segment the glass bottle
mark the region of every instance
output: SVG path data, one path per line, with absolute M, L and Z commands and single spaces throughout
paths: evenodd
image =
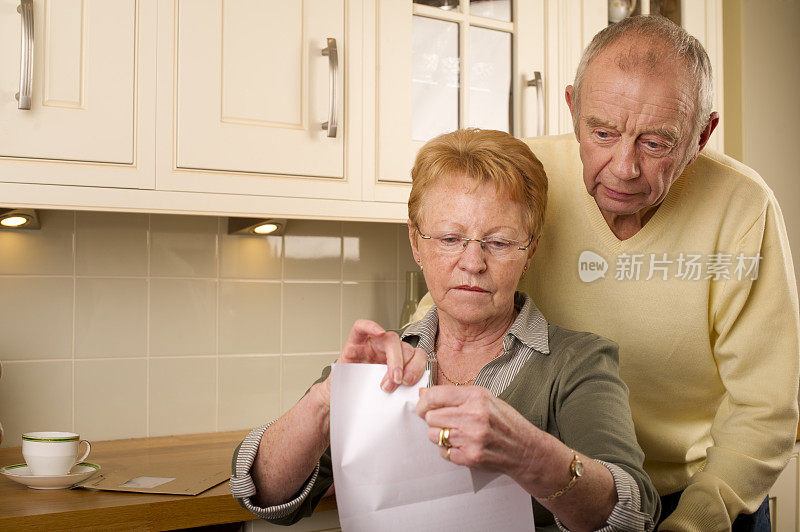
M 412 316 L 416 310 L 418 303 L 417 289 L 418 281 L 421 275 L 421 271 L 406 271 L 406 281 L 405 300 L 401 311 L 399 327 L 402 328 L 409 324 Z

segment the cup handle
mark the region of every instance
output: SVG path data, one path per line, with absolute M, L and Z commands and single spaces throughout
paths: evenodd
M 81 443 L 85 443 L 87 448 L 86 447 L 86 452 L 76 461 L 76 465 L 77 464 L 84 461 L 88 456 L 91 450 L 91 445 L 89 441 L 87 440 L 80 440 Z

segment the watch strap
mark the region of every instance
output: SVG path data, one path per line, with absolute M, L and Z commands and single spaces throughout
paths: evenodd
M 561 496 L 572 488 L 577 482 L 582 474 L 582 464 L 576 452 L 570 449 L 573 455 L 573 459 L 570 465 L 570 470 L 572 477 L 567 485 L 548 496 L 541 499 L 547 501 L 552 500 Z

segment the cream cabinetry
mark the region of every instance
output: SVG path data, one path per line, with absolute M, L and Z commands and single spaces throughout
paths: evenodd
M 522 103 L 527 98 L 532 110 L 530 119 L 534 122 L 538 120 L 537 87 L 527 87 L 526 81 L 544 70 L 544 5 L 542 0 L 506 1 L 507 10 L 491 18 L 477 8 L 481 3 L 462 2 L 460 9 L 446 10 L 419 3 L 385 0 L 379 2 L 375 15 L 376 31 L 376 71 L 377 177 L 379 181 L 410 182 L 409 172 L 415 155 L 424 142 L 438 134 L 462 127 L 499 128 L 522 136 Z
M 159 23 L 170 29 L 159 42 L 159 172 L 158 187 L 163 190 L 303 197 L 360 199 L 356 171 L 345 174 L 345 148 L 349 134 L 351 102 L 359 89 L 351 75 L 358 72 L 353 54 L 358 52 L 359 35 L 349 36 L 345 0 L 300 0 L 289 2 L 254 0 L 175 0 L 161 3 Z M 162 142 L 172 136 L 172 143 Z
M 461 127 L 478 127 L 505 130 L 519 137 L 563 133 L 571 122 L 563 100 L 564 87 L 571 81 L 583 48 L 595 33 L 607 24 L 606 3 L 593 0 L 510 0 L 490 4 L 507 6 L 505 12 L 500 8 L 487 9 L 488 2 L 461 2 L 458 9 L 441 9 L 438 2 L 379 0 L 365 19 L 375 21 L 368 28 L 367 38 L 374 40 L 375 46 L 366 46 L 366 64 L 374 62 L 373 92 L 366 92 L 367 106 L 375 116 L 365 127 L 364 138 L 375 143 L 365 153 L 365 195 L 376 199 L 406 202 L 411 168 L 416 153 L 425 141 L 439 133 Z M 452 7 L 453 2 L 444 2 L 445 7 Z
M 35 29 L 31 111 L 17 110 L 21 40 L 19 0 L 0 0 L 0 162 L 0 202 L 5 206 L 367 220 L 404 221 L 412 160 L 422 143 L 439 131 L 471 126 L 505 129 L 520 137 L 570 132 L 571 120 L 563 98 L 564 87 L 571 82 L 583 47 L 607 22 L 607 2 L 595 0 L 461 0 L 460 9 L 442 10 L 435 0 L 123 0 L 32 0 Z M 682 1 L 684 24 L 708 46 L 716 68 L 721 61 L 719 0 Z M 336 135 L 322 123 L 337 121 Z
M 141 147 L 153 139 L 154 100 L 148 90 L 153 79 L 154 23 L 154 4 L 135 0 L 87 0 L 33 1 L 20 4 L 19 0 L 0 0 L 0 182 L 67 184 L 120 187 L 153 187 L 152 149 Z M 21 92 L 31 97 L 25 110 L 14 97 Z
M 800 465 L 798 461 L 798 454 L 800 450 L 800 444 L 796 444 L 790 460 L 776 481 L 769 493 L 770 512 L 773 532 L 795 532 L 800 530 Z

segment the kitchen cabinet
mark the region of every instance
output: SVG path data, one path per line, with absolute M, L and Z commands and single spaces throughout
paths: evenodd
M 800 465 L 798 461 L 798 454 L 800 450 L 800 444 L 796 444 L 793 452 L 788 463 L 776 481 L 769 493 L 769 498 L 772 532 L 795 531 L 800 530 L 800 486 Z
M 63 0 L 56 2 L 0 0 L 0 89 L 0 182 L 63 184 L 122 187 L 153 187 L 154 171 L 147 149 L 140 150 L 141 144 L 151 142 L 153 122 L 148 114 L 154 111 L 152 98 L 148 98 L 147 85 L 152 82 L 154 70 L 147 68 L 146 56 L 154 51 L 154 11 L 151 3 L 132 0 Z
M 374 62 L 373 92 L 367 104 L 374 113 L 374 119 L 365 129 L 365 138 L 375 141 L 364 164 L 365 174 L 372 178 L 366 185 L 366 196 L 382 200 L 407 201 L 411 169 L 415 155 L 424 142 L 441 133 L 460 127 L 474 127 L 505 130 L 520 138 L 565 132 L 560 121 L 564 86 L 571 81 L 583 48 L 590 38 L 607 23 L 606 3 L 592 0 L 512 0 L 488 2 L 479 0 L 456 2 L 445 0 L 379 1 L 365 19 L 374 21 L 368 55 L 366 63 Z
M 462 127 L 478 127 L 504 130 L 522 136 L 522 100 L 532 108 L 531 121 L 537 122 L 539 110 L 537 103 L 537 87 L 528 87 L 526 81 L 544 70 L 544 3 L 540 0 L 508 0 L 504 2 L 463 2 L 452 10 L 453 2 L 380 1 L 376 11 L 376 67 L 377 177 L 379 181 L 410 182 L 410 170 L 416 153 L 423 144 L 435 136 Z
M 469 126 L 505 129 L 520 137 L 571 132 L 572 122 L 563 98 L 564 87 L 572 81 L 583 47 L 608 22 L 605 0 L 462 0 L 457 10 L 455 0 L 141 0 L 32 0 L 35 25 L 32 104 L 30 112 L 17 109 L 21 34 L 17 0 L 0 0 L 0 37 L 4 52 L 0 78 L 0 196 L 4 206 L 404 222 L 411 166 L 421 143 L 440 131 Z M 721 89 L 721 0 L 682 0 L 682 23 L 708 47 L 715 69 L 715 89 Z M 336 135 L 322 124 L 337 121 Z M 720 132 L 715 133 L 711 144 L 721 146 Z M 642 0 L 639 8 L 645 13 L 651 2 Z M 338 62 L 330 52 L 335 39 Z M 717 109 L 723 100 L 717 90 Z
M 158 188 L 163 190 L 301 197 L 361 199 L 356 170 L 345 175 L 346 145 L 349 139 L 350 103 L 357 92 L 353 53 L 358 53 L 358 27 L 350 31 L 344 0 L 301 0 L 290 2 L 254 0 L 177 0 L 162 3 L 158 21 L 170 30 L 159 43 L 159 139 L 173 138 L 173 143 L 160 143 Z

